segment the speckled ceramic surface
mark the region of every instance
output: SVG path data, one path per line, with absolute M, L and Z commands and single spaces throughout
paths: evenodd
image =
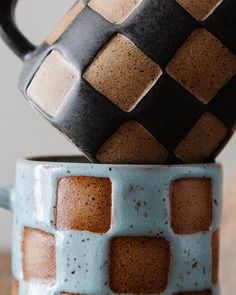
M 51 35 L 36 49 L 17 32 L 14 23 L 6 17 L 13 1 L 5 0 L 0 5 L 1 35 L 25 61 L 23 72 L 20 79 L 20 89 L 25 96 L 38 111 L 53 125 L 75 144 L 94 162 L 111 163 L 170 163 L 191 163 L 212 162 L 230 138 L 233 132 L 236 120 L 236 103 L 235 99 L 236 85 L 236 39 L 235 30 L 236 0 L 213 0 L 209 1 L 189 0 L 104 0 L 78 1 Z M 148 157 L 149 141 L 155 151 L 152 158 Z M 142 131 L 137 137 L 137 124 Z M 127 124 L 131 124 L 127 131 Z
M 79 159 L 54 159 L 20 161 L 17 166 L 15 190 L 0 190 L 0 200 L 2 205 L 11 209 L 14 214 L 13 245 L 13 274 L 19 285 L 15 283 L 15 289 L 19 288 L 18 295 L 60 295 L 64 293 L 93 295 L 110 294 L 156 294 L 171 295 L 176 294 L 219 295 L 218 268 L 218 234 L 221 213 L 222 177 L 221 167 L 216 164 L 167 166 L 103 165 L 84 163 Z

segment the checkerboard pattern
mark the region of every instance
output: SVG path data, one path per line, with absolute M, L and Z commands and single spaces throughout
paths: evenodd
M 212 162 L 233 134 L 236 118 L 236 104 L 235 100 L 236 84 L 236 45 L 235 24 L 236 4 L 234 0 L 189 1 L 181 0 L 134 0 L 130 1 L 118 0 L 93 0 L 89 1 L 80 1 L 72 8 L 67 17 L 70 21 L 62 22 L 63 31 L 55 38 L 43 45 L 36 66 L 33 60 L 31 75 L 24 83 L 23 91 L 41 113 L 83 151 L 91 160 L 106 163 L 114 162 L 135 163 L 133 146 L 128 142 L 126 149 L 128 153 L 119 156 L 114 150 L 120 145 L 113 139 L 125 123 L 134 121 L 145 129 L 162 147 L 157 156 L 151 159 L 152 163 L 179 163 Z M 65 63 L 64 73 L 55 65 L 53 75 L 40 75 L 54 52 L 61 56 L 56 64 Z M 146 157 L 143 145 L 148 148 L 149 142 L 141 142 L 137 140 L 136 150 L 140 150 L 139 161 L 145 163 Z M 206 121 L 201 125 L 198 121 L 207 116 L 211 116 L 211 122 Z M 104 145 L 111 149 L 101 156 L 101 150 Z M 131 137 L 136 131 L 135 126 L 128 129 Z M 199 145 L 197 134 L 203 137 L 199 139 L 203 149 L 195 148 Z M 66 86 L 63 92 L 57 91 L 64 83 Z M 49 89 L 48 85 L 54 85 L 55 90 Z M 163 148 L 167 154 L 163 157 Z M 215 130 L 219 130 L 218 137 Z M 109 142 L 113 143 L 111 148 Z
M 22 251 L 21 257 L 14 251 L 13 260 L 19 270 L 13 269 L 14 275 L 19 282 L 19 295 L 35 294 L 39 295 L 78 294 L 156 294 L 170 295 L 177 294 L 204 294 L 218 295 L 219 233 L 219 226 L 221 207 L 221 194 L 219 176 L 209 168 L 203 169 L 185 167 L 165 169 L 156 173 L 146 169 L 138 173 L 127 171 L 124 179 L 124 169 L 118 166 L 110 168 L 107 166 L 100 176 L 92 169 L 81 168 L 83 174 L 74 173 L 70 168 L 64 175 L 53 169 L 53 178 L 49 169 L 45 169 L 41 181 L 45 184 L 40 196 L 21 196 L 24 210 L 20 207 L 16 209 L 22 214 L 19 224 L 16 211 L 15 230 L 16 242 L 14 246 Z M 40 212 L 37 201 L 40 197 L 45 199 L 45 207 Z M 44 194 L 50 191 L 50 196 Z

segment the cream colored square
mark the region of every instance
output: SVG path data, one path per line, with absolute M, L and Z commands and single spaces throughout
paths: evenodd
M 39 282 L 43 284 L 51 286 L 55 284 L 56 280 L 56 241 L 53 235 L 37 229 L 29 228 L 24 228 L 22 243 L 22 264 L 24 280 L 28 282 Z
M 125 111 L 129 112 L 134 109 L 141 100 L 154 85 L 161 75 L 162 72 L 158 64 L 157 64 L 148 57 L 127 38 L 124 35 L 118 34 L 112 38 L 98 54 L 83 74 L 83 78 L 89 82 L 96 90 L 104 95 L 120 108 Z
M 83 9 L 85 6 L 84 2 L 81 0 L 76 4 L 75 4 L 65 16 L 61 22 L 60 22 L 56 28 L 52 33 L 46 40 L 49 45 L 51 45 L 57 41 L 61 36 L 64 32 L 80 13 Z
M 187 135 L 177 148 L 175 152 L 176 156 L 186 163 L 191 163 L 202 162 L 219 146 L 220 142 L 224 140 L 227 135 L 228 130 L 226 128 L 223 123 L 210 113 L 205 113 L 197 122 L 192 129 Z
M 139 123 L 136 121 L 129 121 L 122 125 L 102 146 L 97 153 L 96 158 L 102 163 L 132 164 L 161 164 L 165 162 L 168 156 L 168 152 L 164 146 L 160 143 L 157 140 L 152 134 Z
M 224 0 L 176 0 L 186 11 L 199 21 L 203 21 L 204 20 L 212 14 L 215 10 L 223 1 Z
M 227 48 L 213 35 L 205 29 L 199 28 L 194 31 L 187 40 L 177 52 L 176 54 L 168 65 L 166 70 L 169 75 L 184 87 L 203 103 L 208 104 L 217 94 L 230 80 L 236 73 L 236 55 L 234 54 Z
M 44 111 L 49 115 L 53 117 L 57 116 L 63 106 L 79 77 L 78 73 L 75 67 L 68 61 L 64 58 L 60 52 L 53 50 L 45 59 L 39 68 L 28 87 L 27 91 L 27 95 Z
M 91 0 L 88 5 L 89 7 L 101 15 L 110 22 L 119 24 L 125 21 L 133 12 L 143 0 Z

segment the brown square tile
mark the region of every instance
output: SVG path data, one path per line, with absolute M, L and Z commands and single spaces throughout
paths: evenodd
M 11 295 L 18 295 L 19 293 L 19 282 L 15 279 L 13 279 L 12 284 L 12 290 Z
M 212 238 L 212 282 L 213 284 L 217 284 L 219 280 L 219 267 L 220 249 L 220 231 L 218 230 L 214 232 Z
M 174 295 L 212 295 L 212 292 L 210 290 L 206 290 L 204 291 L 199 291 L 187 292 L 183 292 L 177 293 Z
M 164 163 L 168 156 L 168 152 L 165 147 L 160 144 L 149 131 L 145 129 L 142 125 L 135 121 L 129 121 L 121 126 L 103 145 L 98 151 L 96 156 L 98 160 L 102 163 L 122 163 L 143 164 Z
M 119 24 L 123 22 L 127 19 L 143 0 L 128 0 L 130 1 L 124 0 L 91 0 L 88 5 L 91 8 L 97 12 L 106 19 L 110 22 L 113 23 Z
M 89 231 L 97 233 L 105 233 L 110 229 L 111 225 L 112 188 L 111 179 L 105 178 L 78 176 L 73 177 L 67 177 L 63 178 L 58 182 L 57 205 L 55 210 L 56 226 L 57 230 L 72 230 Z
M 114 36 L 98 54 L 92 63 L 88 67 L 82 77 L 89 82 L 96 90 L 105 96 L 124 111 L 129 112 L 135 108 L 140 101 L 153 86 L 162 74 L 160 67 L 131 42 L 128 38 L 121 34 Z
M 169 243 L 163 239 L 151 237 L 119 237 L 111 240 L 110 249 L 110 263 L 109 267 L 110 279 L 110 287 L 114 293 L 126 293 L 141 294 L 160 293 L 166 289 L 169 274 L 170 262 L 171 257 Z
M 44 232 L 40 230 L 29 228 L 25 228 L 23 234 L 22 246 L 23 260 L 23 273 L 25 281 L 37 281 L 43 284 L 52 285 L 55 283 L 56 277 L 56 257 L 55 248 L 56 244 L 54 236 L 48 233 Z
M 68 60 L 66 60 L 60 52 L 54 49 L 45 59 L 39 68 L 32 80 L 27 89 L 27 95 L 45 112 L 49 115 L 53 117 L 57 116 L 63 106 L 75 84 L 79 78 L 77 70 Z
M 171 224 L 173 231 L 177 234 L 191 234 L 196 233 L 202 231 L 208 231 L 212 223 L 212 184 L 211 179 L 206 179 L 190 178 L 188 179 L 180 179 L 173 182 L 170 187 L 170 196 L 171 218 Z
M 236 73 L 236 56 L 232 53 L 217 39 L 210 33 L 204 29 L 196 29 L 178 51 L 167 67 L 167 73 L 201 101 L 206 104 L 210 102 L 214 98 L 221 88 L 223 88 Z
M 46 40 L 49 45 L 51 45 L 57 41 L 61 36 L 64 32 L 74 20 L 80 13 L 83 9 L 85 6 L 84 2 L 80 0 L 79 2 L 75 4 L 65 16 L 61 22 L 60 22 L 56 28 L 52 33 Z
M 204 20 L 214 12 L 217 7 L 221 4 L 223 0 L 180 0 L 176 0 L 183 8 L 195 18 L 199 21 L 203 21 Z
M 214 116 L 210 113 L 205 113 L 197 122 L 176 149 L 175 152 L 176 156 L 186 163 L 190 163 L 203 162 L 208 156 L 214 152 L 214 151 L 225 138 L 227 135 L 228 131 L 221 121 L 220 121 Z

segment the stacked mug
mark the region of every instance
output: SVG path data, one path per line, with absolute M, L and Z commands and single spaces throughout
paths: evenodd
M 220 295 L 218 275 L 219 257 L 219 233 L 222 203 L 222 167 L 215 163 L 215 158 L 231 138 L 236 122 L 235 94 L 236 88 L 236 45 L 235 24 L 236 4 L 234 0 L 189 1 L 185 0 L 101 0 L 77 1 L 56 29 L 41 46 L 35 48 L 19 31 L 14 21 L 13 13 L 17 0 L 2 0 L 0 4 L 0 33 L 3 38 L 20 58 L 24 59 L 24 68 L 20 80 L 20 90 L 36 110 L 81 150 L 91 162 L 82 157 L 20 159 L 17 165 L 15 188 L 0 189 L 0 205 L 14 213 L 13 238 L 13 295 L 70 295 L 75 294 L 94 295 L 119 294 L 208 295 Z

